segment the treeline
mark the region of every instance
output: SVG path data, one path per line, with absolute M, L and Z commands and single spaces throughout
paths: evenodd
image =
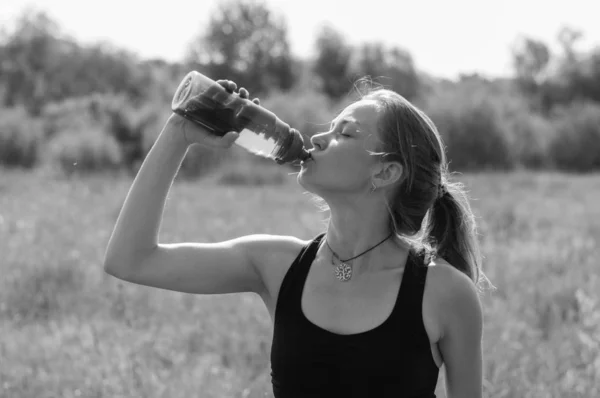
M 135 55 L 106 43 L 83 45 L 63 34 L 59 26 L 44 12 L 26 9 L 11 30 L 0 33 L 0 164 L 9 167 L 57 166 L 66 173 L 126 169 L 135 171 L 151 146 L 170 112 L 170 100 L 177 85 L 188 70 L 196 69 L 211 77 L 232 79 L 261 99 L 263 105 L 308 136 L 323 130 L 337 111 L 354 98 L 354 83 L 359 77 L 370 76 L 375 83 L 395 90 L 424 109 L 433 119 L 445 140 L 452 169 L 461 170 L 532 168 L 549 168 L 582 172 L 600 169 L 600 48 L 585 52 L 577 50 L 581 33 L 571 28 L 563 28 L 556 37 L 561 51 L 553 54 L 548 44 L 532 38 L 518 38 L 513 49 L 514 78 L 489 80 L 480 76 L 461 76 L 458 82 L 435 78 L 416 70 L 411 54 L 401 48 L 373 42 L 352 46 L 331 26 L 322 26 L 315 42 L 316 58 L 311 60 L 296 59 L 290 51 L 286 22 L 263 4 L 245 0 L 221 2 L 211 13 L 211 19 L 190 42 L 186 57 L 178 63 L 141 59 Z M 182 175 L 201 175 L 229 155 L 192 148 L 182 168 Z

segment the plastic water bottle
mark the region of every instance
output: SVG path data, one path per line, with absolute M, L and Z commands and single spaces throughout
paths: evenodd
M 289 163 L 310 159 L 310 154 L 305 148 L 303 139 L 300 133 L 282 121 L 273 113 L 247 99 L 242 98 L 236 93 L 230 93 L 222 86 L 211 79 L 196 71 L 192 71 L 187 74 L 178 86 L 172 101 L 172 110 L 179 115 L 202 126 L 210 132 L 218 136 L 223 136 L 230 131 L 238 132 L 239 136 L 235 143 L 254 154 L 275 160 L 279 164 Z

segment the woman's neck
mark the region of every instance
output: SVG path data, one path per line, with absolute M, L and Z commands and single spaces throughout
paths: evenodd
M 397 269 L 409 253 L 409 245 L 402 241 L 387 227 L 383 227 L 371 229 L 359 228 L 360 224 L 355 223 L 344 230 L 332 217 L 329 224 L 323 243 L 317 252 L 328 262 L 333 262 L 335 266 L 340 263 L 340 259 L 345 261 L 352 266 L 353 275 L 359 276 L 363 274 L 376 272 L 390 268 Z

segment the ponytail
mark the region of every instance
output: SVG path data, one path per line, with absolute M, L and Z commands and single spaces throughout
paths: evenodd
M 481 271 L 481 259 L 477 237 L 475 218 L 470 206 L 467 195 L 461 183 L 455 182 L 446 182 L 444 191 L 440 197 L 434 201 L 427 218 L 424 240 L 428 242 L 436 256 L 444 259 L 454 267 L 464 273 L 478 286 L 484 277 Z
M 393 231 L 425 255 L 426 261 L 439 256 L 465 274 L 480 288 L 483 282 L 493 288 L 481 270 L 481 262 L 474 214 L 471 209 L 467 195 L 461 183 L 448 181 L 448 167 L 442 138 L 432 120 L 423 112 L 400 95 L 390 90 L 378 89 L 370 92 L 362 98 L 376 101 L 382 113 L 378 121 L 379 144 L 376 151 L 370 152 L 373 156 L 380 156 L 381 161 L 399 163 L 402 167 L 404 176 L 397 185 L 390 189 L 385 202 L 390 216 L 389 223 Z M 438 198 L 440 186 L 444 190 Z

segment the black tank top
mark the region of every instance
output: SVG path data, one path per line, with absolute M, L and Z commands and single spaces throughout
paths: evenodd
M 325 233 L 321 233 L 302 249 L 286 273 L 281 285 L 276 306 L 271 354 L 271 374 L 274 396 L 278 398 L 321 397 L 435 398 L 435 391 L 439 370 L 432 357 L 429 340 L 422 319 L 422 303 L 427 267 L 423 265 L 423 259 L 411 250 L 405 268 L 394 308 L 390 316 L 380 325 L 370 330 L 356 334 L 342 335 L 328 331 L 315 325 L 305 317 L 301 309 L 301 295 L 309 269 L 316 255 L 320 243 Z

